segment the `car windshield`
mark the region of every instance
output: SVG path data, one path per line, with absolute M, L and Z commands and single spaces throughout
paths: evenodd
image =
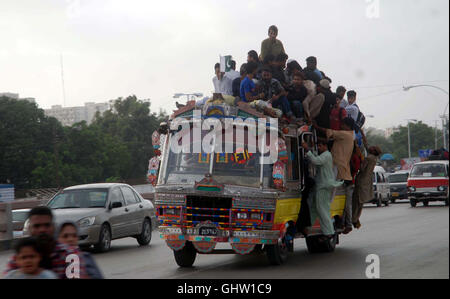
M 411 173 L 411 177 L 446 177 L 446 172 L 445 165 L 443 164 L 423 164 L 419 165 L 415 165 Z
M 47 205 L 52 209 L 58 209 L 81 208 L 96 208 L 105 207 L 106 202 L 108 193 L 108 189 L 83 189 L 81 190 L 74 190 L 64 191 L 56 195 Z
M 408 174 L 406 173 L 402 174 L 392 174 L 388 177 L 389 183 L 406 183 L 408 179 Z

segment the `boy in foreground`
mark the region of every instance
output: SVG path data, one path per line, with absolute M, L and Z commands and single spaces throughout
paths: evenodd
M 15 248 L 16 256 L 16 262 L 18 269 L 10 271 L 3 279 L 57 279 L 57 277 L 52 271 L 46 270 L 40 267 L 40 263 L 42 259 L 42 255 L 39 251 L 37 240 L 32 237 L 20 239 Z

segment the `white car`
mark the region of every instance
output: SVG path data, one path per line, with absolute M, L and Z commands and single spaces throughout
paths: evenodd
M 383 167 L 379 166 L 376 166 L 373 173 L 373 178 L 374 198 L 369 202 L 375 204 L 379 207 L 381 207 L 383 203 L 387 206 L 389 206 L 390 194 L 390 188 L 388 180 L 388 175 Z
M 30 209 L 17 209 L 19 210 L 14 210 L 12 211 L 13 231 L 13 238 L 15 239 L 24 237 L 23 230 L 24 224 L 28 216 Z

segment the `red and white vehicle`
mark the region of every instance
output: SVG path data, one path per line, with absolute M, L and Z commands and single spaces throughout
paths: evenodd
M 413 166 L 408 182 L 408 197 L 412 207 L 416 207 L 418 202 L 422 202 L 424 206 L 428 206 L 429 202 L 434 201 L 443 201 L 447 207 L 449 204 L 449 160 L 438 161 L 430 161 L 418 163 Z

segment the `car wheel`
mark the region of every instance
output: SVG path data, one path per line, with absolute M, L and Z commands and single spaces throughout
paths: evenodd
M 150 243 L 152 236 L 152 229 L 150 220 L 146 218 L 143 223 L 142 231 L 141 233 L 137 238 L 137 242 L 142 246 L 148 245 Z
M 108 224 L 103 224 L 100 231 L 99 242 L 95 245 L 94 246 L 96 252 L 106 252 L 110 250 L 112 237 L 111 236 L 111 231 Z
M 395 198 L 391 198 L 391 203 L 394 204 L 395 204 L 396 200 Z
M 414 199 L 410 199 L 410 203 L 411 207 L 416 207 L 417 205 L 417 201 Z
M 288 249 L 287 245 L 284 240 L 283 238 L 282 240 L 278 240 L 277 244 L 267 245 L 266 248 L 266 254 L 271 265 L 280 265 L 284 263 L 287 259 L 288 255 Z
M 197 252 L 195 248 L 192 243 L 193 242 L 187 241 L 183 249 L 176 251 L 174 249 L 174 257 L 177 264 L 181 267 L 191 267 L 194 263 L 196 258 Z
M 445 206 L 449 206 L 449 200 L 448 197 L 445 201 Z
M 429 201 L 428 200 L 424 200 L 423 202 L 423 206 L 428 207 L 429 205 Z
M 390 202 L 389 200 L 386 200 L 384 204 L 385 204 L 386 207 L 388 207 Z

